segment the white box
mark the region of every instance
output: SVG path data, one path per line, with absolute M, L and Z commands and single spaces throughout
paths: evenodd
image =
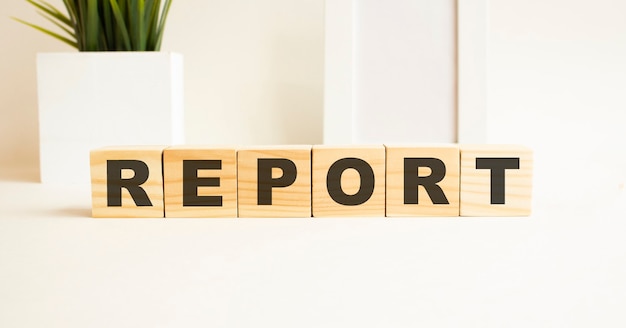
M 97 147 L 116 145 L 173 145 L 184 143 L 183 70 L 183 57 L 179 54 L 159 52 L 81 52 L 77 53 L 53 53 L 37 54 L 37 69 L 39 109 L 40 164 L 41 182 L 47 184 L 90 184 L 89 167 L 89 151 Z

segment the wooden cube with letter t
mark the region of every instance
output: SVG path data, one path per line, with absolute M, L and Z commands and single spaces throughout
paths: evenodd
M 188 146 L 174 146 L 163 150 L 164 177 L 165 215 L 168 218 L 193 217 L 197 218 L 206 217 L 225 217 L 232 218 L 237 217 L 237 173 L 236 152 L 235 148 Z
M 461 199 L 460 216 L 528 216 L 531 212 L 531 202 L 533 163 L 532 151 L 526 147 L 513 145 L 461 145 Z
M 311 146 L 278 146 L 242 149 L 237 152 L 238 172 L 238 207 L 239 217 L 311 217 Z
M 121 147 L 108 147 L 92 150 L 90 154 L 92 190 L 92 216 L 98 218 L 164 218 L 162 164 L 163 146 L 123 146 Z
M 378 146 L 348 146 L 344 147 L 330 146 L 313 146 L 313 217 L 350 216 L 372 216 L 385 217 L 385 149 L 383 145 Z
M 405 216 L 459 216 L 459 147 L 455 145 L 434 145 L 402 146 L 386 145 L 386 216 L 392 217 Z

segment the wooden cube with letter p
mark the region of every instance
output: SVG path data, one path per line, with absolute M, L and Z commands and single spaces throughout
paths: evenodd
M 459 163 L 459 147 L 455 145 L 430 145 L 408 146 L 386 145 L 386 216 L 392 217 L 405 216 L 459 216 L 459 180 L 460 176 Z
M 344 147 L 330 146 L 313 146 L 313 217 L 351 216 L 385 216 L 385 146 L 379 146 L 348 146 Z
M 271 147 L 263 147 L 243 149 L 239 150 L 237 155 L 238 169 L 238 207 L 239 217 L 311 217 L 311 146 L 281 146 Z
M 107 217 L 114 218 L 164 218 L 162 164 L 162 154 L 165 147 L 159 146 L 123 146 L 121 147 L 108 147 L 92 150 L 90 154 L 92 190 L 92 216 L 99 218 Z
M 232 218 L 237 217 L 237 173 L 236 152 L 235 148 L 188 146 L 174 146 L 164 150 L 163 156 L 164 176 L 165 216 L 169 218 L 192 217 L 198 218 L 205 217 L 217 217 Z
M 526 147 L 514 145 L 461 145 L 461 199 L 460 216 L 528 216 L 531 212 L 531 203 L 533 164 L 532 151 Z

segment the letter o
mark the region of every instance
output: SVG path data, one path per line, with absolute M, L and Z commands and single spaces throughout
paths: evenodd
M 343 158 L 333 163 L 328 170 L 326 182 L 327 182 L 327 189 L 330 196 L 334 201 L 342 205 L 353 206 L 360 205 L 368 201 L 374 192 L 375 178 L 372 167 L 364 160 L 357 158 Z M 349 195 L 344 192 L 341 186 L 341 176 L 346 169 L 354 169 L 359 173 L 360 179 L 360 185 L 359 189 L 355 194 Z

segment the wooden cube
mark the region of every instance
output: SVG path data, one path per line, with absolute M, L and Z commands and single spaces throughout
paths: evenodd
M 386 216 L 392 217 L 407 216 L 459 216 L 460 172 L 459 167 L 459 149 L 457 145 L 434 145 L 402 146 L 386 145 Z
M 385 216 L 385 146 L 379 146 L 348 146 L 344 147 L 330 146 L 313 146 L 313 217 L 361 216 Z
M 163 154 L 164 176 L 165 214 L 166 218 L 216 218 L 220 217 L 229 218 L 237 217 L 237 157 L 235 148 L 188 146 L 178 146 L 165 149 Z
M 461 145 L 461 199 L 460 216 L 528 216 L 531 212 L 531 204 L 533 161 L 532 151 L 526 147 L 513 145 Z
M 124 146 L 122 147 L 109 147 L 92 150 L 90 154 L 92 191 L 92 216 L 96 218 L 164 218 L 163 194 L 162 161 L 163 146 Z
M 264 147 L 243 149 L 239 150 L 237 155 L 238 171 L 238 210 L 239 217 L 311 217 L 311 146 L 272 146 Z

